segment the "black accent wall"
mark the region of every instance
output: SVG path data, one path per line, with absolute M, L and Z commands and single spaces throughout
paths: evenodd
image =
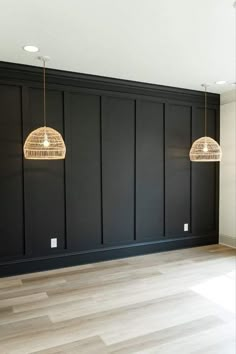
M 166 212 L 165 216 L 166 226 L 166 237 L 175 237 L 183 233 L 183 225 L 187 222 L 191 228 L 191 179 L 190 175 L 191 163 L 189 157 L 189 152 L 191 144 L 191 131 L 192 109 L 188 106 L 176 104 L 169 104 L 167 107 L 167 112 L 165 122 L 165 175 L 166 185 L 165 193 L 166 201 L 165 208 Z
M 67 149 L 66 160 L 52 161 L 24 160 L 23 155 L 23 143 L 29 132 L 43 124 L 42 72 L 40 68 L 0 62 L 0 158 L 1 162 L 0 177 L 0 276 L 8 275 L 73 265 L 159 251 L 217 243 L 218 237 L 219 164 L 215 163 L 190 163 L 189 152 L 192 141 L 204 134 L 204 96 L 201 92 L 53 70 L 47 70 L 47 113 L 48 125 L 60 131 L 65 139 Z M 219 95 L 209 94 L 208 101 L 209 135 L 219 140 Z M 50 248 L 50 238 L 57 238 L 58 248 Z M 190 226 L 188 231 L 183 231 L 186 223 Z
M 136 178 L 135 182 L 136 230 L 135 236 L 137 241 L 143 241 L 163 239 L 164 233 L 164 148 L 164 104 L 157 102 L 141 100 L 136 100 L 136 151 L 135 160 L 136 164 L 135 173 Z

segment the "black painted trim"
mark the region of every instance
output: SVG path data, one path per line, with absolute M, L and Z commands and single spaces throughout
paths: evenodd
M 25 227 L 25 197 L 24 199 L 25 193 L 25 185 L 24 162 L 24 156 L 22 153 L 22 197 L 23 205 L 22 203 L 23 221 L 23 236 L 24 234 L 23 243 L 23 249 L 24 255 L 26 255 L 27 245 L 26 246 Z M 21 135 L 22 141 L 23 143 L 25 141 L 24 137 L 24 133 L 23 118 L 27 109 L 25 105 L 25 101 L 26 89 L 25 87 L 21 87 Z M 22 143 L 22 147 L 23 149 L 23 145 Z
M 192 203 L 193 203 L 192 196 L 192 165 L 192 161 L 190 161 L 190 223 L 188 232 L 189 232 L 191 235 L 193 231 L 192 224 L 193 219 L 192 210 L 193 210 Z M 191 149 L 193 138 L 192 134 L 193 128 L 193 119 L 194 109 L 192 105 L 191 109 L 191 113 L 190 130 L 190 149 Z
M 102 128 L 102 106 L 103 102 L 102 100 L 102 96 L 100 96 L 100 186 L 101 204 L 101 245 L 105 244 L 104 243 L 104 239 L 103 224 L 103 146 L 102 142 L 103 137 Z
M 193 236 L 191 237 L 183 237 L 172 239 L 161 240 L 153 242 L 133 244 L 124 246 L 110 247 L 95 250 L 91 250 L 77 253 L 68 253 L 60 255 L 55 254 L 51 256 L 43 257 L 39 258 L 23 259 L 0 264 L 0 277 L 9 276 L 19 274 L 35 272 L 67 267 L 110 260 L 153 253 L 174 250 L 178 249 L 208 245 L 218 243 L 218 236 Z
M 163 105 L 163 238 L 167 237 L 166 236 L 166 162 L 165 164 L 166 160 L 166 113 L 168 109 L 168 105 L 169 104 L 165 103 Z
M 218 236 L 219 234 L 219 221 L 220 209 L 219 211 L 220 205 L 220 201 L 219 203 L 220 197 L 220 190 L 219 192 L 220 186 L 220 164 L 219 162 L 215 164 L 216 166 L 215 165 L 216 172 L 215 170 L 216 176 L 216 181 L 215 198 L 216 208 L 215 206 L 216 218 L 216 229 Z M 217 106 L 216 111 L 215 109 L 216 115 L 216 138 L 220 145 L 220 106 Z
M 66 158 L 64 161 L 64 204 L 64 214 L 65 218 L 64 227 L 64 247 L 65 251 L 68 247 L 67 226 L 67 202 L 66 204 L 67 198 L 67 180 L 68 176 L 66 172 L 67 165 L 66 164 Z M 63 135 L 65 136 L 66 127 L 65 124 L 66 120 L 66 116 L 69 114 L 68 109 L 68 97 L 67 92 L 63 92 Z M 66 153 L 67 155 L 67 150 Z
M 122 93 L 129 94 L 151 96 L 159 98 L 171 100 L 179 100 L 193 103 L 194 102 L 204 104 L 204 93 L 200 91 L 186 89 L 141 82 L 126 80 L 115 78 L 111 78 L 94 75 L 71 72 L 47 68 L 47 83 L 57 85 L 60 87 L 67 86 L 76 87 L 98 90 L 99 92 L 106 91 Z M 0 80 L 6 80 L 12 84 L 12 82 L 19 84 L 23 82 L 39 83 L 42 79 L 42 71 L 41 67 L 32 66 L 13 63 L 0 61 Z M 208 93 L 208 105 L 220 105 L 220 95 L 212 93 Z
M 28 121 L 29 113 L 29 88 L 26 86 L 22 86 L 22 139 L 23 143 L 26 139 L 28 133 L 24 126 L 26 120 L 27 121 Z M 26 206 L 25 197 L 26 186 L 25 175 L 26 168 L 25 167 L 25 160 L 23 157 L 23 163 L 22 161 L 23 166 L 23 170 L 22 172 L 24 177 L 23 179 L 23 183 L 22 187 L 24 191 L 23 199 L 24 217 L 24 254 L 25 256 L 29 256 L 31 252 L 31 247 L 29 238 L 27 237 L 29 233 L 27 232 L 28 228 L 25 221 Z
M 137 129 L 136 125 L 137 117 L 137 100 L 135 100 L 134 103 L 134 241 L 136 241 L 136 164 L 136 158 L 137 140 L 136 138 L 137 134 Z
M 70 96 L 72 92 L 80 92 L 95 93 L 100 96 L 100 124 L 102 117 L 102 96 L 119 96 L 124 98 L 136 100 L 141 98 L 150 101 L 158 102 L 163 104 L 163 120 L 164 142 L 163 155 L 165 156 L 165 117 L 168 112 L 168 106 L 175 101 L 175 104 L 191 107 L 193 119 L 196 107 L 204 107 L 204 96 L 203 92 L 130 81 L 84 74 L 75 73 L 51 69 L 47 69 L 48 85 L 48 90 L 56 89 L 62 91 L 63 96 L 64 132 L 68 153 L 65 162 L 65 201 L 65 208 L 70 199 L 70 195 L 66 187 L 69 183 L 68 179 L 71 162 L 69 150 L 70 150 L 70 119 L 64 119 L 70 115 Z M 153 242 L 138 243 L 135 239 L 133 244 L 129 244 L 109 247 L 104 246 L 99 249 L 76 253 L 70 248 L 67 238 L 67 231 L 65 234 L 65 249 L 63 254 L 59 253 L 55 253 L 50 256 L 44 257 L 31 258 L 30 249 L 30 240 L 26 231 L 24 240 L 25 246 L 25 254 L 23 258 L 19 259 L 12 257 L 11 260 L 7 259 L 1 261 L 0 266 L 0 276 L 11 275 L 57 268 L 81 264 L 137 255 L 187 247 L 191 247 L 217 243 L 218 239 L 219 202 L 219 164 L 216 164 L 215 170 L 216 174 L 216 190 L 215 194 L 216 202 L 216 227 L 215 236 L 205 235 L 197 236 L 187 235 L 175 235 L 175 238 L 164 238 L 165 232 L 165 157 L 163 162 L 164 172 L 163 184 L 164 192 L 164 230 L 163 239 Z M 22 126 L 23 142 L 26 138 L 25 133 L 23 116 L 27 118 L 29 114 L 29 87 L 41 87 L 42 75 L 42 69 L 38 67 L 9 63 L 0 62 L 0 83 L 18 86 L 22 88 Z M 216 113 L 216 134 L 219 141 L 219 109 L 220 97 L 218 94 L 208 94 L 209 108 L 213 108 Z M 100 149 L 101 157 L 101 197 L 102 195 L 102 138 Z M 103 204 L 101 199 L 101 227 L 103 230 Z M 136 189 L 134 185 L 134 197 L 136 197 Z M 191 232 L 192 230 L 192 214 L 191 216 Z M 191 215 L 192 213 L 192 199 L 191 201 Z M 134 209 L 134 222 L 136 214 Z M 64 224 L 67 230 L 68 225 Z M 136 123 L 136 113 L 134 118 Z M 136 168 L 134 164 L 134 173 Z M 136 143 L 136 135 L 134 143 Z M 103 231 L 101 236 L 103 239 Z M 102 129 L 100 133 L 102 136 Z

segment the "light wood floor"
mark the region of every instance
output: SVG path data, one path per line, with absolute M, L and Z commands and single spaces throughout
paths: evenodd
M 235 322 L 234 303 L 236 251 L 223 246 L 215 245 L 136 257 L 69 268 L 0 279 L 0 354 L 11 353 L 66 354 L 94 354 L 114 353 L 125 354 L 140 353 L 169 354 L 235 354 Z

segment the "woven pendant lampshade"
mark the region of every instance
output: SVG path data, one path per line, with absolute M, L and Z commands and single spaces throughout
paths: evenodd
M 222 153 L 221 147 L 219 145 L 215 140 L 211 138 L 206 136 L 207 137 L 202 137 L 196 140 L 193 144 L 190 151 L 190 160 L 194 162 L 214 162 L 221 161 Z
M 46 101 L 45 78 L 45 61 L 48 60 L 48 57 L 39 57 L 39 59 L 43 61 L 43 85 L 44 91 L 43 89 L 44 95 L 44 127 L 37 128 L 29 134 L 25 142 L 24 147 L 24 155 L 25 159 L 42 160 L 52 160 L 65 159 L 66 151 L 66 147 L 63 139 L 60 133 L 54 129 L 46 126 Z
M 48 127 L 40 127 L 30 133 L 25 142 L 24 147 L 24 155 L 26 159 L 46 160 L 57 159 L 65 159 L 66 150 L 64 142 L 62 137 L 60 133 L 53 129 Z
M 202 137 L 193 142 L 189 155 L 191 161 L 194 162 L 217 162 L 221 161 L 222 155 L 222 150 L 219 144 L 212 138 L 207 136 L 207 84 L 202 84 L 205 88 L 205 136 Z

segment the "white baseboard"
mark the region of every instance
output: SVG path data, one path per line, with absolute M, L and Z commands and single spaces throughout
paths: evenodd
M 236 248 L 236 237 L 229 236 L 225 235 L 220 235 L 219 238 L 219 244 L 220 244 L 234 248 Z

